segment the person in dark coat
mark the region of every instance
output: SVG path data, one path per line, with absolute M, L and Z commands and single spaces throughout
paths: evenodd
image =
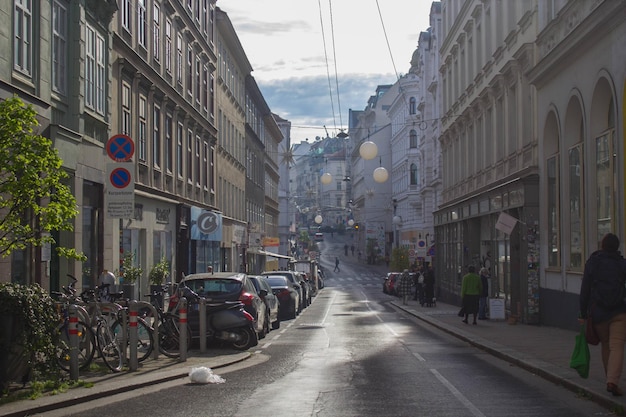
M 423 306 L 425 305 L 429 307 L 436 305 L 435 294 L 435 276 L 432 264 L 428 264 L 424 271 L 423 297 L 421 304 Z
M 624 349 L 626 338 L 626 305 L 623 298 L 624 283 L 626 282 L 626 261 L 619 251 L 620 241 L 616 234 L 608 233 L 603 238 L 601 242 L 601 249 L 592 253 L 585 264 L 579 299 L 580 305 L 579 322 L 584 325 L 586 319 L 591 318 L 594 329 L 600 340 L 602 359 L 606 377 L 606 389 L 614 396 L 622 396 L 623 392 L 619 385 L 623 367 Z M 612 290 L 612 282 L 616 289 Z
M 398 290 L 398 294 L 402 299 L 403 304 L 406 305 L 408 304 L 408 299 L 411 294 L 412 290 L 412 281 L 408 269 L 405 269 L 400 276 Z
M 489 275 L 489 270 L 484 267 L 480 269 L 479 275 L 480 275 L 482 286 L 482 291 L 480 295 L 479 301 L 479 305 L 478 320 L 487 320 L 487 305 L 489 293 L 488 285 Z

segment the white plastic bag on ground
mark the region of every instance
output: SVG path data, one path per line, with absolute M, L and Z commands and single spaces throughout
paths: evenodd
M 213 384 L 224 383 L 225 379 L 213 373 L 211 369 L 207 367 L 195 367 L 190 370 L 189 376 L 192 383 L 199 384 L 207 384 L 211 383 Z

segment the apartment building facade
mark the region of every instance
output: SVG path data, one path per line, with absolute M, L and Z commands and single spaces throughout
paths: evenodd
M 437 253 L 435 267 L 440 299 L 459 303 L 461 280 L 469 264 L 490 269 L 490 297 L 503 300 L 506 313 L 528 323 L 539 323 L 539 169 L 535 106 L 537 97 L 527 75 L 535 63 L 534 44 L 537 32 L 537 1 L 502 1 L 498 0 L 476 1 L 449 0 L 441 2 L 442 32 L 440 43 L 440 85 L 442 92 L 441 146 L 443 170 L 443 187 L 441 204 L 434 214 Z M 503 211 L 515 226 L 512 230 L 504 230 L 498 222 Z

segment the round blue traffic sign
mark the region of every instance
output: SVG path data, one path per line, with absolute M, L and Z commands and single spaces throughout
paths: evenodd
M 110 178 L 110 182 L 113 187 L 120 189 L 126 188 L 130 184 L 132 177 L 130 172 L 125 168 L 116 168 L 111 171 Z
M 126 135 L 119 134 L 111 137 L 107 142 L 106 147 L 107 153 L 112 160 L 119 162 L 129 162 L 134 154 L 135 147 L 134 142 L 130 137 Z

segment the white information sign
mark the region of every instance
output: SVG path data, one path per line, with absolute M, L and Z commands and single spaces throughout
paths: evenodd
M 500 319 L 504 320 L 505 318 L 504 299 L 489 299 L 489 319 Z
M 134 162 L 126 162 L 124 163 L 111 163 L 107 164 L 107 172 L 105 194 L 105 204 L 107 217 L 112 218 L 120 218 L 129 219 L 133 218 L 134 210 Z

